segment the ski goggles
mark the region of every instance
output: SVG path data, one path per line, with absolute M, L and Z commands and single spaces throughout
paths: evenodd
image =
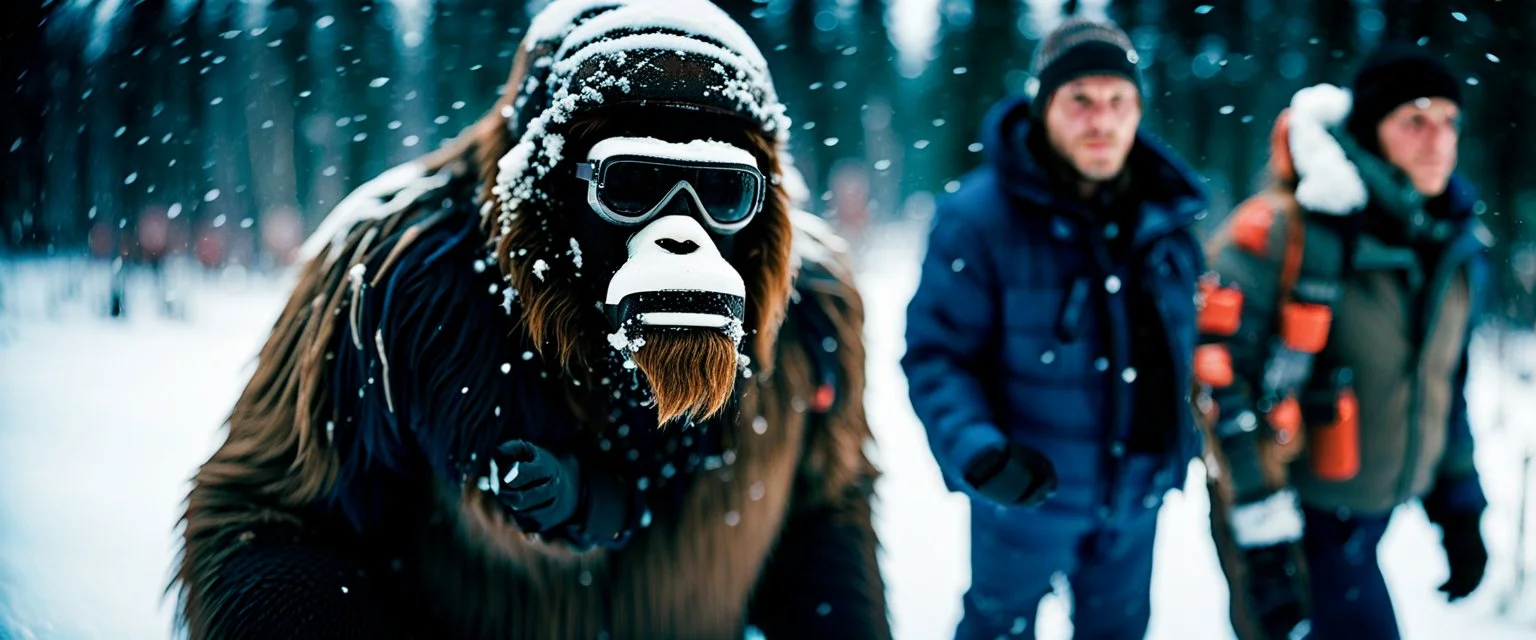
M 767 183 L 751 154 L 740 148 L 716 142 L 697 141 L 686 144 L 669 143 L 647 138 L 611 138 L 594 145 L 587 162 L 576 164 L 576 176 L 588 182 L 588 204 L 605 220 L 618 226 L 637 226 L 652 220 L 677 197 L 687 196 L 714 232 L 731 235 L 745 227 L 762 207 Z

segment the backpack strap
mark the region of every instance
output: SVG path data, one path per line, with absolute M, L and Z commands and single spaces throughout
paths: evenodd
M 1266 414 L 1279 442 L 1284 445 L 1298 434 L 1304 423 L 1316 424 L 1332 422 L 1336 389 L 1327 389 L 1326 399 L 1312 399 L 1309 387 L 1316 378 L 1315 364 L 1317 356 L 1327 344 L 1335 309 L 1343 290 L 1342 282 L 1348 263 L 1348 251 L 1345 232 L 1336 225 L 1305 213 L 1293 198 L 1278 195 L 1273 198 L 1275 210 L 1285 218 L 1288 227 L 1279 283 L 1276 320 L 1277 340 L 1273 340 L 1263 371 L 1263 382 L 1257 408 Z M 1329 372 L 1329 387 L 1348 385 L 1351 376 L 1347 369 Z

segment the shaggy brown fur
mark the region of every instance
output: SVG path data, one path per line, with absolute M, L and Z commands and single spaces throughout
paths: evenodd
M 757 372 L 737 389 L 740 411 L 725 436 L 735 461 L 717 469 L 699 471 L 680 507 L 656 516 L 623 550 L 575 553 L 563 544 L 526 534 L 505 518 L 493 499 L 467 484 L 458 502 L 436 500 L 434 486 L 417 486 L 390 503 L 414 526 L 415 549 L 401 578 L 421 600 L 412 604 L 442 637 L 589 638 L 605 627 L 612 638 L 739 638 L 752 601 L 774 602 L 804 585 L 795 554 L 775 547 L 818 517 L 859 532 L 857 548 L 828 550 L 839 563 L 854 563 L 851 579 L 867 609 L 856 612 L 872 637 L 889 637 L 869 506 L 876 470 L 863 454 L 870 435 L 863 411 L 862 306 L 845 265 L 831 265 L 839 280 L 814 291 L 802 290 L 802 303 L 824 307 L 837 329 L 840 382 L 837 407 L 814 429 L 805 408 L 814 391 L 810 356 L 795 339 L 802 328 L 783 322 L 792 286 L 790 251 L 792 232 L 785 196 L 776 186 L 755 221 L 738 235 L 732 263 L 747 281 L 749 354 Z M 359 290 L 348 281 L 348 269 L 382 256 L 389 264 L 423 232 L 439 222 L 428 204 L 444 197 L 440 192 L 396 215 L 359 223 L 333 252 L 308 262 L 258 361 L 257 369 L 228 419 L 229 438 L 197 472 L 187 504 L 183 552 L 177 576 L 182 615 L 194 640 L 212 636 L 228 594 L 220 591 L 220 570 L 229 557 L 245 548 L 262 525 L 276 524 L 347 546 L 334 526 L 301 514 L 335 487 L 341 460 L 328 435 L 335 411 L 330 392 L 331 365 L 344 325 L 357 313 Z M 514 249 L 543 250 L 556 232 L 535 222 L 542 218 L 558 226 L 554 211 L 521 211 L 496 248 L 501 270 L 520 293 L 523 316 L 507 319 L 506 334 L 527 333 L 542 352 L 567 371 L 566 398 L 548 400 L 579 410 L 591 402 L 584 364 L 606 347 L 590 284 L 553 268 L 544 280 L 532 277 L 530 261 L 510 259 Z M 637 362 L 655 382 L 663 416 L 717 409 L 735 378 L 733 357 L 694 362 L 683 356 L 701 351 L 699 338 L 650 337 Z M 429 172 L 442 171 L 475 182 L 488 198 L 498 159 L 513 145 L 499 104 L 448 147 L 423 160 Z M 778 173 L 778 154 L 767 135 L 688 114 L 690 136 L 707 134 L 752 150 L 767 175 Z M 629 130 L 649 130 L 653 122 L 621 113 L 568 130 L 568 157 L 580 157 L 597 139 Z M 522 47 L 508 87 L 518 87 L 528 67 Z M 793 617 L 784 612 L 767 611 L 762 624 Z M 494 212 L 484 221 L 485 242 L 492 242 Z M 388 268 L 368 275 L 376 285 Z

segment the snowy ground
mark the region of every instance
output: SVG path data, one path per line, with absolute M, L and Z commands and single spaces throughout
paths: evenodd
M 175 522 L 190 474 L 221 438 L 219 429 L 292 282 L 286 278 L 229 273 L 214 277 L 174 268 L 169 277 L 185 309 L 182 319 L 158 316 L 149 282 L 137 277 L 126 321 L 102 318 L 109 272 L 106 265 L 57 260 L 46 262 L 0 262 L 0 638 L 164 638 L 170 636 L 171 599 L 163 595 L 172 562 Z M 948 638 L 959 613 L 959 598 L 969 580 L 967 507 L 960 497 L 946 493 L 909 405 L 899 367 L 903 310 L 914 288 L 922 238 L 912 228 L 880 230 L 866 242 L 861 280 L 869 316 L 869 415 L 877 433 L 885 476 L 879 488 L 878 524 L 884 547 L 882 562 L 899 639 Z M 1494 615 L 1510 586 L 1520 455 L 1536 428 L 1536 383 L 1517 375 L 1536 366 L 1536 341 L 1525 337 L 1496 350 L 1489 341 L 1479 340 L 1474 375 L 1474 420 L 1480 433 L 1479 461 L 1493 506 L 1484 522 L 1494 558 L 1485 586 L 1463 605 L 1447 606 L 1434 590 L 1446 573 L 1436 534 L 1416 506 L 1401 509 L 1381 549 L 1406 638 L 1476 637 L 1492 639 L 1536 637 L 1536 598 L 1515 602 L 1510 617 Z M 1231 638 L 1226 616 L 1226 592 L 1205 527 L 1207 504 L 1198 464 L 1192 466 L 1188 493 L 1171 495 L 1161 515 L 1151 638 Z M 1070 625 L 1064 598 L 1043 604 L 1040 638 L 1068 638 Z

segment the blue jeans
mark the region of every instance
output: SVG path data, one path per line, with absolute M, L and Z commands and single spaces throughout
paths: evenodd
M 1122 492 L 1108 518 L 1101 520 L 1091 506 L 1047 502 L 1035 510 L 1003 507 L 978 500 L 971 501 L 972 582 L 963 599 L 963 616 L 954 635 L 959 640 L 993 640 L 1000 637 L 1033 637 L 1038 604 L 1051 591 L 1050 578 L 1057 572 L 1065 573 L 1072 587 L 1074 635 L 1076 639 L 1103 638 L 1143 638 L 1150 618 L 1150 589 L 1155 535 L 1161 495 L 1148 499 L 1142 478 L 1128 478 L 1127 486 L 1141 489 Z M 1150 475 L 1150 462 L 1143 472 L 1127 475 Z
M 1378 563 L 1377 548 L 1388 527 L 1391 513 L 1369 516 L 1352 515 L 1343 519 L 1335 512 L 1303 508 L 1305 522 L 1303 545 L 1309 570 L 1312 601 L 1311 631 L 1307 640 L 1398 640 L 1400 635 L 1389 593 Z

